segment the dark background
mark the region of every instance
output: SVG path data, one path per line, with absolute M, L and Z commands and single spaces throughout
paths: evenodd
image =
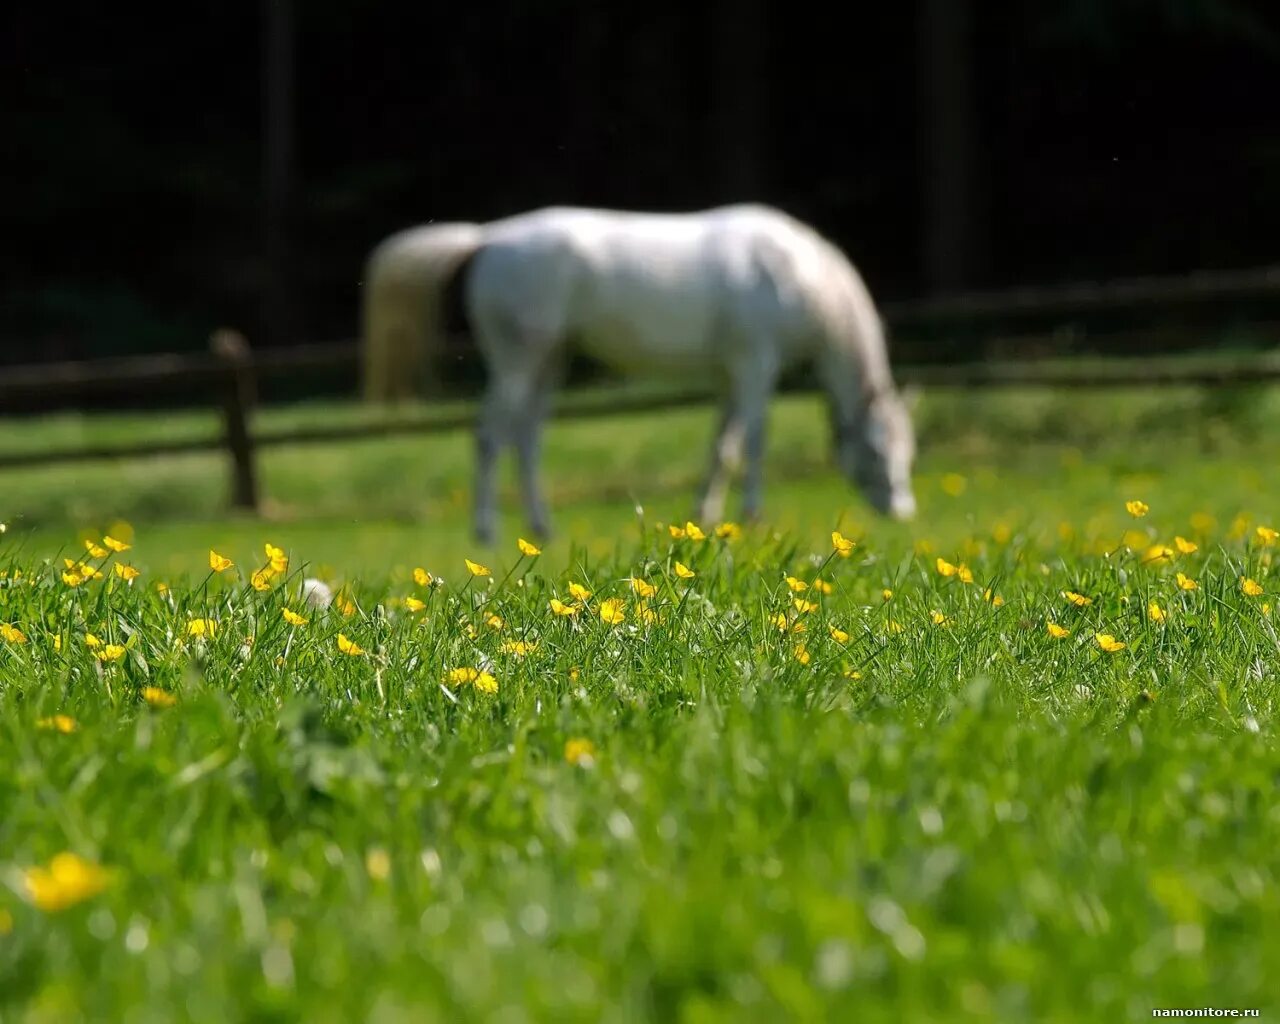
M 258 347 L 355 337 L 362 261 L 386 234 L 427 220 L 486 220 L 551 203 L 657 210 L 694 209 L 747 198 L 773 203 L 812 223 L 848 251 L 881 301 L 974 288 L 1280 263 L 1280 20 L 1273 0 L 1069 0 L 1015 3 L 938 0 L 819 6 L 764 0 L 703 3 L 474 2 L 462 4 L 304 0 L 140 7 L 57 0 L 12 6 L 1 16 L 0 361 L 15 363 L 205 348 L 212 327 L 235 325 Z

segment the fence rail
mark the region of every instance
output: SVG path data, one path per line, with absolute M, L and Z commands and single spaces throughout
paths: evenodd
M 90 393 L 140 394 L 168 387 L 205 386 L 222 398 L 222 436 L 113 444 L 93 444 L 47 452 L 0 452 L 0 468 L 225 450 L 230 454 L 232 503 L 238 507 L 257 508 L 256 451 L 266 447 L 445 432 L 470 426 L 475 413 L 468 408 L 431 416 L 392 415 L 371 423 L 253 431 L 250 422 L 259 379 L 325 370 L 359 371 L 359 348 L 355 342 L 304 345 L 287 349 L 252 351 L 236 332 L 219 331 L 212 337 L 209 352 L 151 356 L 0 369 L 0 409 L 15 401 L 73 398 Z M 1280 266 L 1247 270 L 973 294 L 885 306 L 885 318 L 896 329 L 982 318 L 1061 317 L 1088 311 L 1280 297 Z M 1053 387 L 1093 388 L 1174 385 L 1221 386 L 1280 381 L 1280 355 L 1266 354 L 1245 359 L 1204 361 L 1118 360 L 1074 364 L 1034 360 L 951 365 L 900 365 L 894 372 L 900 383 L 932 388 Z M 711 400 L 711 391 L 697 387 L 657 392 L 622 389 L 606 394 L 566 396 L 557 410 L 557 419 L 588 418 L 693 405 Z

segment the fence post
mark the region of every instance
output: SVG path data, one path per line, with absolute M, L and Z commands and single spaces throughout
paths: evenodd
M 231 329 L 219 329 L 210 337 L 210 347 L 213 355 L 225 365 L 225 372 L 222 381 L 225 440 L 231 459 L 231 504 L 235 508 L 258 512 L 258 491 L 253 443 L 248 427 L 248 415 L 255 401 L 255 379 L 249 346 L 243 335 Z

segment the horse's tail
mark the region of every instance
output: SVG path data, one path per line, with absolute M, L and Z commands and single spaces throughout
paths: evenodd
M 436 360 L 442 348 L 446 326 L 443 305 L 446 291 L 458 268 L 481 245 L 481 225 L 466 223 L 442 223 L 411 229 L 387 238 L 369 255 L 364 278 L 362 344 L 364 397 L 371 401 L 401 400 L 420 389 L 431 390 L 437 376 Z

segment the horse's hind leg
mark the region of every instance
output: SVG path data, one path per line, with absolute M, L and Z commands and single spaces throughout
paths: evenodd
M 497 460 L 508 438 L 507 418 L 498 381 L 491 380 L 482 401 L 480 414 L 476 429 L 476 469 L 473 516 L 475 538 L 481 543 L 492 544 L 496 536 L 496 482 Z
M 514 440 L 519 466 L 520 483 L 527 518 L 532 532 L 541 540 L 550 539 L 551 531 L 548 509 L 539 479 L 538 470 L 541 455 L 542 429 L 550 409 L 551 392 L 559 375 L 559 369 L 553 359 L 548 359 L 538 373 L 533 391 L 523 409 L 515 430 Z

